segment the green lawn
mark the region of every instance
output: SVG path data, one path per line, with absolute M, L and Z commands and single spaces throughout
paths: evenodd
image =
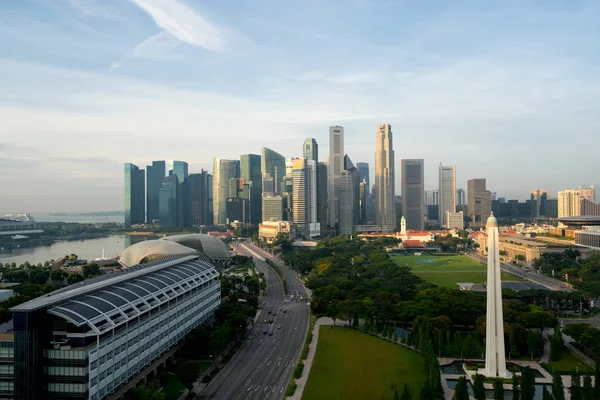
M 423 357 L 417 353 L 397 345 L 392 344 L 383 340 L 349 328 L 321 326 L 316 353 L 305 390 L 303 396 L 303 400 L 340 399 L 393 399 L 393 385 L 397 387 L 400 393 L 406 382 L 410 385 L 414 398 L 416 398 L 425 379 Z
M 420 277 L 426 281 L 443 287 L 456 288 L 458 282 L 479 284 L 485 282 L 487 277 L 486 265 L 469 257 L 457 255 L 458 256 L 392 256 L 392 260 L 399 266 L 405 266 L 411 268 L 411 272 Z M 501 279 L 504 281 L 523 281 L 523 279 L 511 274 L 505 272 L 501 272 Z
M 163 386 L 163 391 L 165 394 L 166 399 L 178 399 L 186 388 L 179 380 L 176 375 L 172 374 L 168 374 L 165 379 Z
M 555 369 L 562 372 L 562 373 L 573 372 L 577 370 L 584 373 L 592 373 L 593 369 L 587 364 L 577 358 L 568 350 L 564 350 L 561 355 L 561 358 L 557 361 L 552 361 L 546 364 L 546 368 L 552 373 Z

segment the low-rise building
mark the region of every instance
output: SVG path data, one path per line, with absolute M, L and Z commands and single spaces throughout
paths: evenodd
M 600 226 L 585 226 L 581 228 L 583 229 L 574 232 L 575 244 L 579 246 L 590 248 L 596 250 L 600 250 Z
M 464 215 L 462 211 L 456 212 L 454 212 L 446 211 L 445 224 L 448 229 L 452 229 L 463 230 L 464 228 Z
M 283 234 L 291 240 L 295 237 L 295 230 L 293 224 L 287 221 L 265 221 L 259 225 L 259 238 L 264 239 L 268 242 L 272 242 L 276 239 L 278 235 Z

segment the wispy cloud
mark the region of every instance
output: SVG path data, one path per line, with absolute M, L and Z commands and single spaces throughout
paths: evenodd
M 173 50 L 176 49 L 180 41 L 175 38 L 166 31 L 162 31 L 147 38 L 134 47 L 130 52 L 119 61 L 114 63 L 110 67 L 111 71 L 122 67 L 128 60 L 137 59 L 147 59 L 156 61 L 177 60 L 181 59 L 182 56 L 174 53 Z
M 204 48 L 213 51 L 223 51 L 228 43 L 228 39 L 225 30 L 198 13 L 193 9 L 182 3 L 176 0 L 130 0 L 136 5 L 150 15 L 158 27 L 162 28 L 174 37 L 184 42 L 194 46 Z
M 68 0 L 68 3 L 78 11 L 81 16 L 88 18 L 102 18 L 119 20 L 122 19 L 117 10 L 110 6 L 105 4 L 98 0 Z
M 378 81 L 380 79 L 376 74 L 368 72 L 355 72 L 338 75 L 329 75 L 323 72 L 314 72 L 314 71 L 288 77 L 288 79 L 301 82 L 322 83 L 327 83 L 345 85 L 363 83 L 370 83 Z

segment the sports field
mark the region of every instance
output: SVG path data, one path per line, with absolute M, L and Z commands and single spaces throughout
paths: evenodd
M 393 389 L 395 385 L 401 393 L 405 383 L 409 384 L 414 399 L 417 397 L 425 379 L 423 358 L 420 354 L 400 346 L 349 328 L 321 326 L 319 334 L 317 349 L 302 400 L 371 399 L 393 399 Z
M 428 282 L 444 287 L 457 288 L 457 283 L 474 283 L 478 284 L 485 283 L 487 275 L 486 270 L 486 265 L 478 261 L 468 257 L 459 255 L 455 256 L 417 256 L 410 255 L 406 256 L 391 256 L 397 265 L 411 268 L 411 272 Z M 523 279 L 509 273 L 501 272 L 501 279 L 504 281 L 523 281 Z

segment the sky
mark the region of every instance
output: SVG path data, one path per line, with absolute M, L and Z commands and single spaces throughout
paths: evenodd
M 182 160 L 190 163 L 190 172 L 211 171 L 213 156 L 231 159 L 269 147 L 289 158 L 301 156 L 303 139 L 314 136 L 319 144 L 320 161 L 327 161 L 329 125 L 344 125 L 346 151 L 354 162 L 374 162 L 376 125 L 381 122 L 393 125 L 397 189 L 400 195 L 400 159 L 424 158 L 426 190 L 438 187 L 438 164 L 457 166 L 457 187 L 465 187 L 469 178 L 487 178 L 488 188 L 503 197 L 525 199 L 532 189 L 560 190 L 581 185 L 600 185 L 600 39 L 600 1 L 514 1 L 278 0 L 2 0 L 0 8 L 0 212 L 93 211 L 123 210 L 123 163 L 131 162 L 143 168 L 153 160 Z

